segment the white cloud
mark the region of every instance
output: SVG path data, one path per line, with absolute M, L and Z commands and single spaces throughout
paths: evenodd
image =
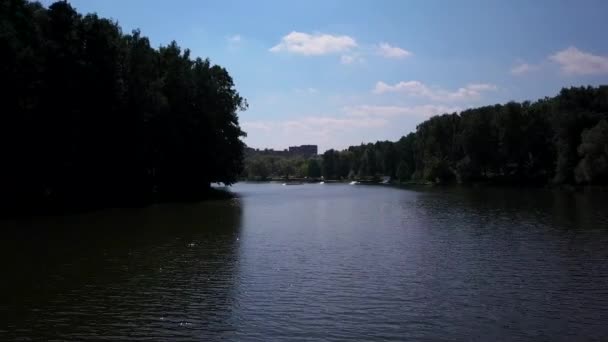
M 406 116 L 417 117 L 423 119 L 436 115 L 447 113 L 461 112 L 459 111 L 463 110 L 459 107 L 451 107 L 440 105 L 403 106 L 388 106 L 366 105 L 360 105 L 356 106 L 348 106 L 343 108 L 343 111 L 349 115 L 355 117 L 362 117 L 373 118 L 371 117 L 385 118 L 402 117 Z
M 340 60 L 341 64 L 350 65 L 364 62 L 364 59 L 357 54 L 353 54 L 349 55 L 342 55 Z
M 367 118 L 363 119 L 344 118 L 328 117 L 317 117 L 311 116 L 298 120 L 285 122 L 288 126 L 296 124 L 302 126 L 300 127 L 313 128 L 330 127 L 338 129 L 351 128 L 360 128 L 381 127 L 385 126 L 387 122 L 382 119 Z
M 363 105 L 344 106 L 334 114 L 322 115 L 308 115 L 291 119 L 241 121 L 241 125 L 248 134 L 245 140 L 248 145 L 260 148 L 269 148 L 282 149 L 290 145 L 317 143 L 322 151 L 329 148 L 335 148 L 340 149 L 363 142 L 373 142 L 379 140 L 395 140 L 415 129 L 416 124 L 432 116 L 447 113 L 459 112 L 462 108 L 439 105 L 403 106 L 391 105 Z
M 321 151 L 330 148 L 340 149 L 363 142 L 371 142 L 379 140 L 395 140 L 415 129 L 417 123 L 439 114 L 459 112 L 462 108 L 447 105 L 433 104 L 416 106 L 382 105 L 363 104 L 361 105 L 347 105 L 326 114 L 312 114 L 289 118 L 264 120 L 242 120 L 241 125 L 248 135 L 245 139 L 247 144 L 254 147 L 282 149 L 290 145 L 305 144 L 318 144 Z
M 239 124 L 244 128 L 245 131 L 254 130 L 269 131 L 273 129 L 274 125 L 271 124 L 273 123 L 258 121 L 243 121 Z
M 295 91 L 298 94 L 316 94 L 318 93 L 318 89 L 311 87 L 307 87 L 309 88 L 296 88 Z
M 232 43 L 237 43 L 241 41 L 242 39 L 241 35 L 237 34 L 235 35 L 231 35 L 233 36 L 228 37 L 228 41 Z
M 277 129 L 288 133 L 293 130 L 307 130 L 313 132 L 321 132 L 327 130 L 340 130 L 352 128 L 359 128 L 382 127 L 386 125 L 387 121 L 381 118 L 366 118 L 344 117 L 316 116 L 308 116 L 297 119 L 280 121 L 244 121 L 240 124 L 246 129 L 267 130 Z
M 608 73 L 608 57 L 596 55 L 586 52 L 581 51 L 575 47 L 570 47 L 549 56 L 549 59 L 559 65 L 562 72 L 569 75 L 595 75 Z
M 482 84 L 470 84 L 465 87 L 465 89 L 473 91 L 492 91 L 497 90 L 497 86 L 492 84 L 480 83 Z M 459 91 L 462 89 L 464 88 L 460 88 Z
M 271 48 L 269 51 L 274 52 L 286 52 L 303 55 L 314 56 L 336 53 L 348 51 L 358 46 L 354 38 L 344 35 L 339 35 L 323 34 L 319 33 L 311 34 L 293 31 L 282 38 L 280 43 Z
M 529 64 L 527 63 L 521 62 L 511 68 L 510 72 L 514 75 L 522 75 L 539 70 L 541 66 Z
M 352 64 L 354 61 L 354 57 L 349 55 L 342 55 L 341 58 L 341 63 L 344 64 Z
M 379 94 L 391 92 L 402 92 L 411 95 L 415 95 L 419 96 L 428 97 L 431 95 L 431 90 L 425 85 L 421 82 L 417 81 L 408 81 L 406 82 L 402 81 L 394 85 L 390 85 L 384 82 L 378 81 L 373 91 L 374 93 Z
M 378 54 L 379 54 L 384 57 L 389 58 L 393 58 L 400 59 L 408 57 L 412 55 L 412 53 L 399 47 L 393 46 L 387 43 L 380 43 L 377 49 Z
M 248 145 L 259 147 L 269 147 L 277 149 L 282 149 L 289 145 L 300 144 L 318 144 L 322 151 L 326 148 L 344 148 L 348 146 L 350 141 L 361 139 L 367 141 L 374 138 L 368 134 L 381 134 L 388 124 L 387 120 L 383 118 L 347 117 L 341 116 L 337 117 L 327 116 L 306 116 L 297 119 L 273 121 L 244 121 L 240 124 L 248 134 L 246 141 Z
M 405 82 L 401 81 L 393 85 L 380 81 L 376 83 L 373 93 L 379 94 L 388 93 L 398 93 L 410 96 L 422 97 L 437 101 L 443 102 L 456 101 L 475 100 L 480 98 L 482 92 L 493 91 L 497 89 L 496 85 L 490 84 L 470 84 L 464 87 L 459 88 L 454 91 L 450 91 L 434 87 L 430 87 L 419 81 L 409 81 Z

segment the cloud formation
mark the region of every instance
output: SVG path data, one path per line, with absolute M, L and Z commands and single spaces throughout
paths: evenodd
M 286 148 L 286 140 L 291 144 L 318 144 L 321 149 L 328 148 L 344 148 L 348 146 L 348 142 L 359 139 L 366 141 L 373 138 L 370 134 L 377 134 L 388 125 L 388 120 L 383 118 L 368 118 L 337 116 L 339 117 L 325 116 L 306 116 L 297 119 L 270 121 L 244 121 L 240 124 L 249 134 L 246 139 L 247 143 L 257 147 Z M 273 139 L 266 139 L 269 135 Z M 253 140 L 253 136 L 258 138 Z
M 540 69 L 540 66 L 536 65 L 528 64 L 529 63 L 520 62 L 520 63 L 511 68 L 510 73 L 514 75 L 522 75 L 530 73 Z
M 356 40 L 350 36 L 342 35 L 321 34 L 321 33 L 310 34 L 306 33 L 293 31 L 282 38 L 280 43 L 269 49 L 270 52 L 286 52 L 303 55 L 312 56 L 316 56 L 344 52 L 349 50 L 358 46 Z
M 377 53 L 382 56 L 388 58 L 402 59 L 408 57 L 412 55 L 412 53 L 408 51 L 403 49 L 383 42 L 378 45 L 377 49 Z
M 237 43 L 241 41 L 242 39 L 242 37 L 238 34 L 234 35 L 233 35 L 229 37 L 228 36 L 228 41 L 232 43 Z
M 398 93 L 410 96 L 421 97 L 436 101 L 442 102 L 476 100 L 481 97 L 482 92 L 493 91 L 497 89 L 496 85 L 483 83 L 475 84 L 470 84 L 464 87 L 459 88 L 455 91 L 450 91 L 443 89 L 434 87 L 430 87 L 419 81 L 402 81 L 392 85 L 380 81 L 376 83 L 373 93 L 377 94 L 390 93 Z
M 596 75 L 608 73 L 608 57 L 596 55 L 586 52 L 584 52 L 576 48 L 571 46 L 550 56 L 548 59 L 558 64 L 562 72 L 569 75 Z
M 364 59 L 357 54 L 352 54 L 348 55 L 342 55 L 340 61 L 341 64 L 350 65 L 354 64 L 363 63 L 364 61 Z
M 345 106 L 335 114 L 323 115 L 312 115 L 289 119 L 250 121 L 245 120 L 240 123 L 243 128 L 249 134 L 246 141 L 256 147 L 286 148 L 279 143 L 289 140 L 289 144 L 303 144 L 312 143 L 317 144 L 322 148 L 343 148 L 361 142 L 375 141 L 381 139 L 387 139 L 387 134 L 395 139 L 415 128 L 416 124 L 432 116 L 447 113 L 452 113 L 461 111 L 460 107 L 437 105 L 406 106 L 390 105 L 363 105 Z
M 280 121 L 244 121 L 240 124 L 246 129 L 271 130 L 275 129 L 288 133 L 293 130 L 307 130 L 313 132 L 322 132 L 329 129 L 334 130 L 340 130 L 352 128 L 359 128 L 382 127 L 386 125 L 387 121 L 380 118 L 333 117 L 327 116 L 307 116 L 299 119 Z
M 367 118 L 378 118 L 411 117 L 415 117 L 419 119 L 425 119 L 435 115 L 458 112 L 463 110 L 459 107 L 436 105 L 406 106 L 394 106 L 362 105 L 357 106 L 348 106 L 343 108 L 343 110 L 348 116 Z
M 307 88 L 296 88 L 295 91 L 296 94 L 316 94 L 319 92 L 317 88 L 309 87 Z

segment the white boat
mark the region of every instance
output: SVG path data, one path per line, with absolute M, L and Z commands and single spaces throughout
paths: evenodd
M 352 181 L 348 184 L 352 185 L 356 185 L 361 183 L 357 181 L 356 181 Z

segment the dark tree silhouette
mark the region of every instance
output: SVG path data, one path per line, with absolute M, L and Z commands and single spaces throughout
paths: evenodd
M 152 48 L 147 38 L 137 31 L 124 35 L 118 24 L 93 14 L 80 15 L 65 1 L 56 2 L 47 8 L 38 3 L 21 0 L 1 0 L 0 5 L 0 83 L 3 89 L 0 95 L 0 153 L 2 160 L 0 171 L 0 197 L 2 209 L 11 211 L 21 208 L 42 208 L 139 203 L 157 198 L 181 199 L 201 196 L 207 191 L 211 182 L 234 183 L 243 170 L 243 145 L 240 139 L 246 134 L 240 129 L 237 113 L 247 108 L 247 103 L 235 90 L 233 81 L 225 69 L 200 58 L 194 60 L 174 42 L 158 49 Z

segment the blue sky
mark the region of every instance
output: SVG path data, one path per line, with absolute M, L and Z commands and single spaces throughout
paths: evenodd
M 533 1 L 517 0 L 423 1 L 373 0 L 239 1 L 71 0 L 71 4 L 81 12 L 95 12 L 118 21 L 126 33 L 138 27 L 156 47 L 176 40 L 182 47 L 191 49 L 193 56 L 207 57 L 230 70 L 239 91 L 249 102 L 249 110 L 240 113 L 241 124 L 248 134 L 244 142 L 253 147 L 282 149 L 290 145 L 318 144 L 321 150 L 380 140 L 395 140 L 414 130 L 417 124 L 434 114 L 457 111 L 468 107 L 553 96 L 564 86 L 608 84 L 608 1 Z

